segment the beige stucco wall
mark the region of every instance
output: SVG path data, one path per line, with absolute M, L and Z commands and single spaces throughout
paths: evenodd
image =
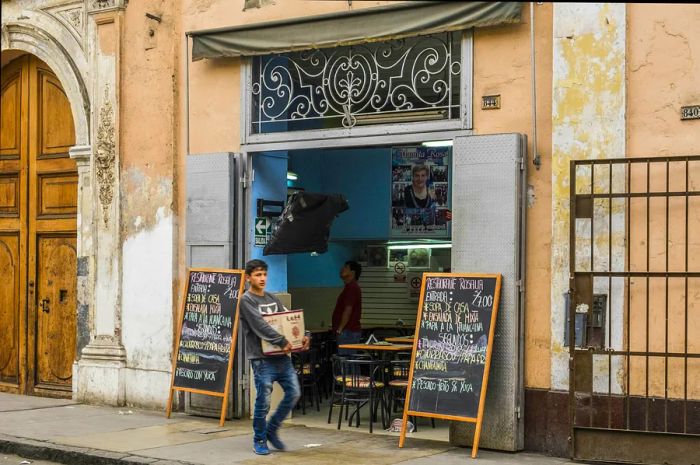
M 591 84 L 591 91 L 609 100 L 610 105 L 594 105 L 590 119 L 594 127 L 584 123 L 573 153 L 561 146 L 557 167 L 552 178 L 552 127 L 553 8 L 552 4 L 535 5 L 537 73 L 538 149 L 543 164 L 539 170 L 528 164 L 528 203 L 526 311 L 525 382 L 527 387 L 550 388 L 554 378 L 558 387 L 565 388 L 567 371 L 562 362 L 560 375 L 553 376 L 550 353 L 554 351 L 565 357 L 566 348 L 552 341 L 552 328 L 563 329 L 559 322 L 552 323 L 553 311 L 563 312 L 563 301 L 551 299 L 551 266 L 566 272 L 563 262 L 552 260 L 553 224 L 559 225 L 561 240 L 568 239 L 568 217 L 552 214 L 552 182 L 559 186 L 561 202 L 568 198 L 568 159 L 573 156 L 620 156 L 625 153 L 644 155 L 672 150 L 678 153 L 691 153 L 694 141 L 690 128 L 695 122 L 680 122 L 677 115 L 679 105 L 694 103 L 693 91 L 697 88 L 697 61 L 687 57 L 693 38 L 677 31 L 693 31 L 691 24 L 697 17 L 697 6 L 664 8 L 665 27 L 660 25 L 658 6 L 629 5 L 628 37 L 621 35 L 602 35 L 610 49 L 603 50 L 592 41 L 598 31 L 568 44 L 571 39 L 563 36 L 560 63 L 567 63 L 575 78 L 587 83 L 586 71 L 575 63 L 578 55 L 596 53 L 609 62 L 606 66 L 615 72 L 615 79 L 599 79 Z M 525 4 L 521 25 L 477 30 L 474 37 L 474 128 L 477 133 L 521 132 L 527 134 L 532 145 L 529 4 Z M 240 59 L 218 59 L 189 63 L 190 153 L 237 151 L 240 145 Z M 226 2 L 190 1 L 182 5 L 182 31 L 253 23 L 351 9 L 345 2 L 310 2 L 296 0 L 243 11 L 243 0 L 232 6 Z M 555 99 L 559 105 L 554 119 L 562 130 L 567 124 L 566 114 L 584 122 L 588 100 L 571 81 L 561 84 L 568 92 Z M 621 26 L 604 21 L 621 21 L 624 30 L 625 16 L 613 12 L 611 5 L 595 7 L 601 34 Z M 479 108 L 481 95 L 501 94 L 503 109 L 483 111 Z M 354 3 L 352 8 L 377 6 L 386 2 Z M 617 127 L 627 104 L 627 122 Z M 663 130 L 659 132 L 654 119 L 664 119 Z M 180 250 L 184 249 L 184 232 L 180 224 Z M 184 86 L 180 86 L 181 111 L 184 107 Z M 626 65 L 627 79 L 617 71 Z M 179 261 L 180 277 L 184 271 L 182 256 Z M 631 97 L 625 102 L 626 83 Z M 653 63 L 655 54 L 665 61 Z M 568 136 L 561 132 L 560 143 Z M 665 84 L 659 85 L 658 72 Z M 181 209 L 184 192 L 179 194 Z M 671 99 L 677 107 L 668 107 Z M 184 63 L 179 70 L 184 77 Z M 663 53 L 671 47 L 673 53 Z M 608 124 L 614 117 L 615 125 Z
M 536 278 L 527 281 L 526 346 L 526 386 L 549 388 L 549 266 L 550 222 L 537 219 L 550 217 L 551 206 L 549 181 L 550 177 L 551 121 L 551 4 L 536 5 L 536 46 L 538 73 L 541 77 L 537 80 L 539 152 L 542 160 L 541 170 L 536 170 L 532 164 L 528 166 L 529 202 L 528 215 L 527 274 Z M 474 36 L 474 128 L 479 135 L 506 132 L 526 133 L 532 147 L 530 40 L 529 6 L 525 5 L 522 16 L 523 21 L 520 25 L 477 30 Z M 189 64 L 190 140 L 190 153 L 237 151 L 240 145 L 240 59 L 235 59 L 200 60 Z M 187 31 L 275 20 L 301 15 L 319 14 L 378 6 L 389 2 L 355 2 L 350 8 L 346 2 L 312 2 L 296 0 L 244 11 L 241 0 L 232 7 L 226 2 L 189 1 L 183 7 L 183 28 Z M 481 111 L 480 96 L 501 93 L 503 107 L 499 110 Z
M 549 287 L 550 277 L 551 211 L 551 116 L 552 22 L 552 4 L 535 5 L 535 38 L 538 150 L 542 164 L 538 171 L 532 163 L 532 89 L 530 39 L 530 3 L 523 7 L 522 24 L 514 26 L 479 29 L 474 33 L 474 128 L 477 134 L 491 134 L 509 132 L 520 132 L 528 135 L 528 190 L 526 266 L 525 361 L 525 387 L 549 388 L 550 368 L 549 348 L 550 342 L 550 296 Z M 501 94 L 501 110 L 481 110 L 481 96 Z
M 627 121 L 627 157 L 640 157 L 696 155 L 700 153 L 700 120 L 681 121 L 680 106 L 700 104 L 700 20 L 700 5 L 678 5 L 628 4 Z M 629 332 L 626 336 L 632 350 L 647 351 L 647 328 L 650 334 L 648 350 L 662 352 L 667 348 L 672 352 L 700 353 L 700 321 L 696 316 L 700 310 L 700 283 L 690 278 L 686 294 L 684 279 L 670 279 L 667 292 L 665 278 L 650 279 L 647 298 L 647 284 L 645 279 L 631 279 Z M 688 241 L 685 236 L 685 198 L 670 199 L 669 204 L 668 239 L 666 235 L 666 199 L 651 200 L 649 207 L 649 234 L 647 238 L 647 201 L 642 198 L 633 200 L 630 209 L 630 243 L 633 247 L 629 265 L 632 270 L 645 271 L 647 267 L 647 244 L 649 244 L 649 270 L 665 271 L 667 259 L 669 271 L 683 271 L 685 267 L 685 250 L 688 245 L 688 270 L 700 271 L 700 201 L 692 196 L 688 202 Z M 685 379 L 686 369 L 683 359 L 669 359 L 667 373 L 664 357 L 649 358 L 648 370 L 646 357 L 633 357 L 631 361 L 632 373 L 629 380 L 629 392 L 636 395 L 668 396 L 672 398 L 700 398 L 700 362 L 690 359 L 687 368 L 687 392 Z M 669 186 L 672 191 L 685 189 L 685 163 L 671 163 L 669 171 Z M 650 170 L 650 191 L 666 191 L 666 166 L 661 164 Z M 688 186 L 690 190 L 700 191 L 700 161 L 688 166 Z M 633 191 L 646 192 L 646 163 L 634 171 Z M 687 332 L 685 327 L 686 301 L 689 318 Z
M 159 0 L 131 2 L 125 10 L 120 59 L 120 113 L 125 116 L 120 121 L 120 161 L 122 268 L 122 339 L 127 355 L 126 386 L 126 403 L 163 406 L 166 402 L 161 393 L 168 391 L 173 339 L 173 317 L 179 286 L 176 266 L 184 249 L 178 247 L 177 198 L 180 154 L 179 112 L 181 83 L 178 72 L 182 57 L 179 2 L 163 2 Z M 146 13 L 161 17 L 161 22 L 147 18 Z
M 683 4 L 666 5 L 630 3 L 627 7 L 628 22 L 627 73 L 628 89 L 627 112 L 627 135 L 626 152 L 629 157 L 696 155 L 700 153 L 700 120 L 680 121 L 680 106 L 700 105 L 700 6 L 696 4 Z
M 190 153 L 200 153 L 230 151 L 238 151 L 240 144 L 240 58 L 227 59 L 203 60 L 189 63 L 190 95 Z M 270 2 L 259 8 L 249 8 L 244 10 L 244 0 L 226 1 L 198 0 L 187 0 L 183 2 L 182 17 L 184 31 L 194 31 L 220 27 L 229 27 L 299 17 L 349 11 L 389 4 L 395 2 L 377 1 L 354 2 L 351 6 L 346 1 L 326 2 L 299 0 L 289 0 Z

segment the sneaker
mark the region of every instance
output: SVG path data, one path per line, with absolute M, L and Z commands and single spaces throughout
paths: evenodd
M 253 445 L 253 449 L 256 455 L 269 455 L 270 451 L 266 443 L 266 441 L 254 441 Z
M 267 439 L 272 446 L 276 449 L 282 451 L 286 450 L 286 446 L 285 445 L 280 439 L 277 431 L 271 432 L 273 431 L 268 431 L 267 434 Z

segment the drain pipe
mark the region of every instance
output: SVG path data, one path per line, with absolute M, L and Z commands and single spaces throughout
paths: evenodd
M 541 164 L 540 157 L 537 150 L 537 133 L 536 94 L 536 79 L 535 56 L 535 40 L 534 36 L 535 32 L 534 23 L 534 12 L 535 2 L 530 2 L 530 24 L 531 46 L 531 69 L 532 77 L 531 75 L 532 85 L 532 121 L 533 155 L 533 163 L 538 171 Z

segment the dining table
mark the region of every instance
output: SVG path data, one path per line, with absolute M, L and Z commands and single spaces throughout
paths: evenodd
M 380 343 L 354 343 L 350 344 L 341 344 L 337 347 L 343 349 L 358 350 L 373 351 L 390 352 L 411 351 L 413 348 L 413 344 L 404 344 L 388 343 L 384 344 Z
M 402 336 L 398 337 L 388 337 L 383 340 L 390 343 L 403 344 L 408 344 L 413 345 L 415 338 L 415 336 Z
M 338 345 L 338 348 L 343 349 L 347 349 L 359 351 L 368 351 L 382 360 L 388 360 L 392 358 L 391 355 L 400 352 L 412 352 L 413 348 L 413 344 L 399 344 L 378 342 L 380 343 L 364 343 L 342 344 Z

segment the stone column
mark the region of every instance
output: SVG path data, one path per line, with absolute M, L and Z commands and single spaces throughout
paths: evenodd
M 76 354 L 80 354 L 90 341 L 93 317 L 91 312 L 94 308 L 94 264 L 92 259 L 93 255 L 93 222 L 91 176 L 92 147 L 88 145 L 76 145 L 69 150 L 70 157 L 76 161 L 78 173 L 78 203 L 77 226 L 78 235 L 77 250 L 78 263 L 77 268 L 77 314 L 76 337 Z M 78 364 L 77 359 L 73 367 L 73 379 L 78 380 Z M 78 398 L 77 382 L 73 382 L 73 399 Z
M 77 369 L 76 398 L 80 401 L 103 403 L 113 405 L 123 405 L 125 400 L 125 382 L 126 352 L 122 343 L 121 331 L 121 250 L 119 196 L 119 89 L 121 37 L 125 0 L 88 0 L 88 38 L 93 92 L 91 132 L 94 143 L 93 164 L 88 168 L 83 164 L 82 180 L 88 179 L 89 191 L 84 197 L 80 221 L 81 233 L 88 233 L 92 240 L 81 240 L 81 244 L 92 251 L 79 264 L 88 273 L 86 294 L 87 302 L 94 302 L 89 321 L 89 343 L 83 347 Z

